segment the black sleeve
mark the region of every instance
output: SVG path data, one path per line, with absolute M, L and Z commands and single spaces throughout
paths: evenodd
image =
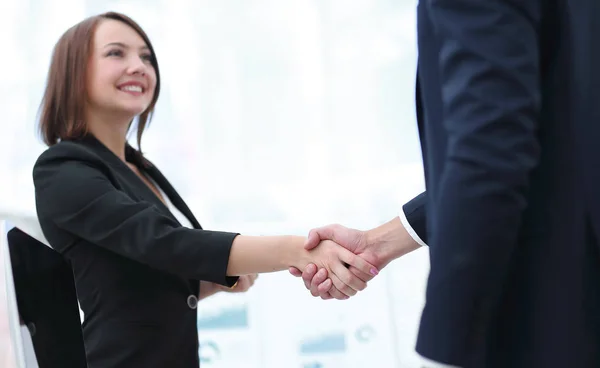
M 33 172 L 38 216 L 45 235 L 53 248 L 60 252 L 66 251 L 71 244 L 55 241 L 60 237 L 52 236 L 58 231 L 65 231 L 83 240 L 154 268 L 193 279 L 209 281 L 224 285 L 231 285 L 238 279 L 226 276 L 229 255 L 233 240 L 239 234 L 183 228 L 177 222 L 162 214 L 152 203 L 135 201 L 122 191 L 117 189 L 109 179 L 102 161 L 84 148 L 71 144 L 59 144 L 46 151 L 37 161 Z
M 405 215 L 408 222 L 412 228 L 423 242 L 428 245 L 426 226 L 427 221 L 426 214 L 426 192 L 423 192 L 402 206 Z

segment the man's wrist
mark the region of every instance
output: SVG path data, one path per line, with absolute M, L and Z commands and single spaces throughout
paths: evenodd
M 378 227 L 365 232 L 366 242 L 366 246 L 375 253 L 382 264 L 380 267 L 381 269 L 393 260 L 402 256 L 420 247 L 406 230 L 399 217 L 397 217 Z

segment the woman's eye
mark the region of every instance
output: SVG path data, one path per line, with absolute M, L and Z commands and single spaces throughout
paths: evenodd
M 112 50 L 107 53 L 107 56 L 122 56 L 122 51 L 120 50 Z
M 151 54 L 144 54 L 142 55 L 141 56 L 142 60 L 149 62 L 152 62 L 153 58 Z

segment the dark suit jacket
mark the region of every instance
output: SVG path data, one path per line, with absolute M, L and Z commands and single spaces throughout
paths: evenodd
M 410 226 L 424 243 L 428 244 L 427 227 L 427 222 L 426 209 L 427 199 L 426 192 L 423 192 L 405 204 L 403 206 L 403 211 Z
M 231 244 L 237 234 L 202 230 L 199 223 L 174 189 L 155 167 L 128 145 L 126 152 L 127 159 L 149 175 L 163 190 L 172 202 L 190 221 L 196 229 L 183 228 L 167 208 L 133 171 L 95 138 L 90 136 L 78 141 L 64 141 L 46 150 L 39 158 L 33 170 L 38 218 L 45 236 L 54 249 L 63 255 L 72 267 L 78 298 L 85 317 L 82 327 L 89 367 L 190 367 L 199 366 L 196 305 L 194 298 L 199 294 L 199 279 L 232 286 L 237 278 L 225 277 Z
M 428 222 L 431 268 L 417 346 L 418 353 L 433 360 L 469 368 L 476 367 L 599 367 L 599 262 L 597 237 L 600 232 L 600 174 L 596 164 L 600 158 L 600 75 L 597 71 L 600 55 L 595 36 L 600 32 L 600 0 L 420 0 L 418 7 L 418 118 L 425 167 L 429 217 Z

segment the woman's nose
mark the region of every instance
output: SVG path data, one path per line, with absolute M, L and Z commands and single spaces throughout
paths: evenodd
M 147 66 L 142 59 L 138 57 L 139 58 L 134 58 L 131 62 L 130 69 L 129 67 L 130 74 L 136 74 L 145 75 Z

